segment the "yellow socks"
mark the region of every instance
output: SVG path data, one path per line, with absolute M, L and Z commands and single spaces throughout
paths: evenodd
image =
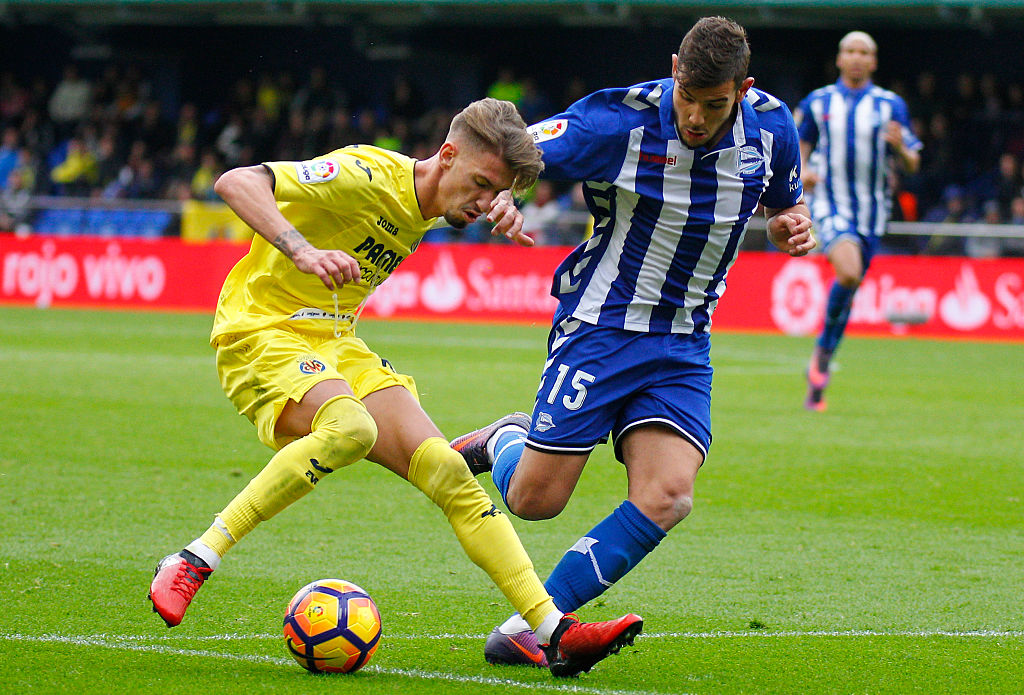
M 269 519 L 313 489 L 324 475 L 364 458 L 375 442 L 377 434 L 375 422 L 361 402 L 352 396 L 342 395 L 325 402 L 314 417 L 310 434 L 294 441 L 279 450 L 265 466 L 216 518 L 214 524 L 197 540 L 221 557 L 238 541 L 261 522 Z
M 461 455 L 450 448 L 449 443 L 439 437 L 424 441 L 412 456 L 409 472 L 409 481 L 428 496 L 444 512 L 467 556 L 487 573 L 513 606 L 535 630 L 545 622 L 551 624 L 552 613 L 561 616 L 536 574 L 532 564 L 508 518 L 496 508 L 476 479 L 471 475 Z

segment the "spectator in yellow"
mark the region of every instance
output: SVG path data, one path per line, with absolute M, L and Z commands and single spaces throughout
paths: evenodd
M 509 101 L 519 106 L 523 98 L 524 89 L 522 83 L 515 79 L 514 72 L 508 66 L 500 69 L 496 80 L 488 89 L 487 96 L 501 100 Z
M 199 200 L 212 200 L 217 198 L 213 188 L 218 176 L 224 172 L 216 155 L 213 151 L 206 149 L 201 156 L 199 166 L 191 179 L 190 186 L 193 197 Z
M 60 193 L 67 195 L 84 195 L 89 192 L 89 188 L 98 182 L 98 166 L 96 158 L 89 150 L 81 138 L 75 137 L 69 139 L 66 158 L 51 170 L 51 180 L 60 187 Z

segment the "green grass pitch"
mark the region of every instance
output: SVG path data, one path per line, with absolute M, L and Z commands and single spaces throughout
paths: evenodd
M 194 538 L 270 456 L 220 391 L 207 341 L 210 316 L 0 308 L 0 692 L 406 693 L 591 693 L 598 695 L 696 693 L 1017 693 L 1024 689 L 1024 367 L 1020 345 L 850 338 L 842 348 L 826 414 L 804 412 L 802 371 L 812 341 L 780 336 L 718 334 L 713 340 L 715 444 L 698 480 L 695 510 L 634 572 L 581 613 L 585 619 L 605 619 L 633 610 L 645 616 L 645 633 L 636 644 L 571 683 L 554 681 L 545 670 L 490 667 L 482 659 L 482 636 L 510 613 L 500 594 L 462 554 L 440 512 L 407 483 L 364 461 L 344 470 L 243 541 L 201 591 L 180 628 L 168 630 L 150 609 L 146 594 L 155 561 Z M 545 327 L 365 322 L 359 332 L 377 352 L 417 379 L 423 404 L 446 435 L 454 436 L 514 409 L 529 409 L 544 355 Z M 279 634 L 286 602 L 301 585 L 322 577 L 348 578 L 373 594 L 383 615 L 384 639 L 369 668 L 349 676 L 310 676 L 288 657 Z M 564 550 L 625 497 L 625 475 L 605 446 L 596 452 L 568 509 L 555 521 L 514 522 L 543 577 Z

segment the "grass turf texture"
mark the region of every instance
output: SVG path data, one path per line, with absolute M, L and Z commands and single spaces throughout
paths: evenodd
M 199 594 L 180 628 L 166 630 L 145 596 L 156 560 L 192 539 L 270 456 L 220 391 L 206 339 L 211 318 L 198 315 L 111 313 L 0 308 L 0 413 L 0 683 L 4 692 L 141 692 L 520 693 L 985 692 L 1019 692 L 1024 678 L 1024 512 L 1020 423 L 1024 420 L 1024 379 L 1019 345 L 852 338 L 844 344 L 824 415 L 802 411 L 803 371 L 811 340 L 776 336 L 716 335 L 713 348 L 715 444 L 698 481 L 695 512 L 633 573 L 582 612 L 584 619 L 606 619 L 634 610 L 646 618 L 646 634 L 630 647 L 575 682 L 557 682 L 543 670 L 490 667 L 482 659 L 482 637 L 509 612 L 502 596 L 462 554 L 443 517 L 420 492 L 365 461 L 346 469 L 243 541 Z M 359 333 L 371 346 L 417 380 L 423 404 L 446 435 L 459 435 L 513 409 L 529 409 L 544 355 L 545 328 L 366 322 Z M 351 676 L 310 676 L 288 657 L 279 635 L 286 602 L 305 582 L 324 577 L 347 578 L 368 590 L 380 606 L 384 625 L 383 644 L 367 669 Z M 543 577 L 567 547 L 624 498 L 625 476 L 606 446 L 597 449 L 567 510 L 552 522 L 514 522 Z

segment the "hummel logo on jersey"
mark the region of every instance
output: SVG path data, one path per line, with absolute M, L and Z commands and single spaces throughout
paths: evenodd
M 641 86 L 634 87 L 628 91 L 627 95 L 623 100 L 624 104 L 638 111 L 653 107 L 658 107 L 663 90 L 662 86 L 658 84 L 644 95 L 645 87 Z
M 639 156 L 640 161 L 649 163 L 660 164 L 667 166 L 675 166 L 677 159 L 675 156 L 670 156 L 660 155 L 643 152 L 641 152 Z

